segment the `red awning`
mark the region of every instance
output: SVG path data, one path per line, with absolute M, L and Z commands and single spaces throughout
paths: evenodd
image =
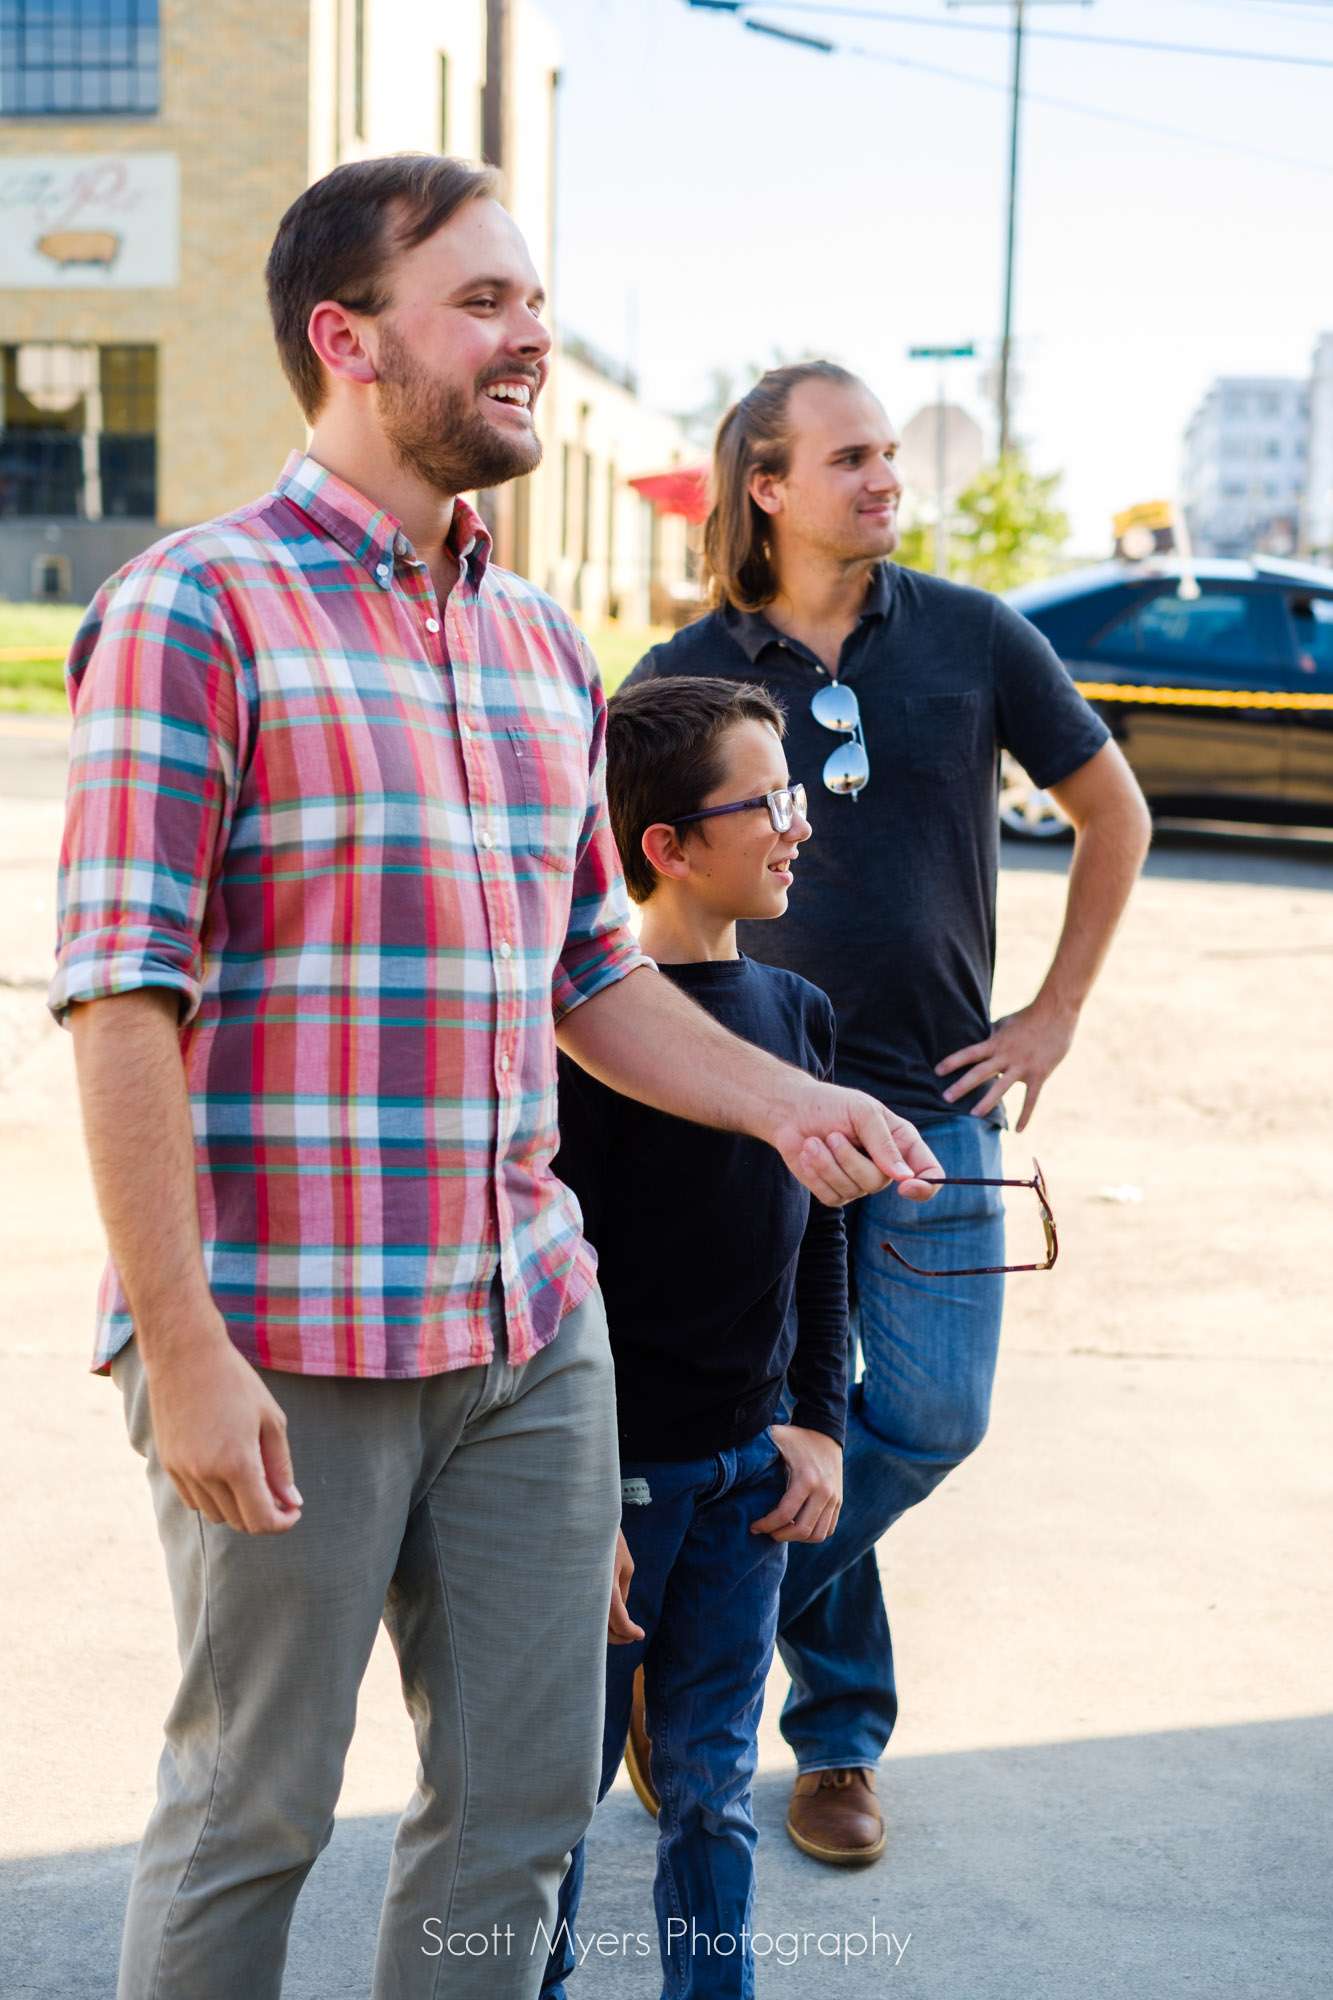
M 709 469 L 706 464 L 692 467 L 678 467 L 662 473 L 632 478 L 627 482 L 629 486 L 651 502 L 660 514 L 681 516 L 690 522 L 701 523 L 706 519 L 710 508 Z

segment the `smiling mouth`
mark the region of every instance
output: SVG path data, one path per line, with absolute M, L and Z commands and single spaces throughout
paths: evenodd
M 503 380 L 485 384 L 481 393 L 491 400 L 511 403 L 525 410 L 530 407 L 532 399 L 532 387 L 529 383 L 511 380 Z

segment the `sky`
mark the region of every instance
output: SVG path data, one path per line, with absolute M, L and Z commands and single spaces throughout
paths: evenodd
M 991 0 L 849 0 L 848 9 L 756 3 L 755 16 L 860 51 L 828 54 L 782 44 L 678 0 L 540 0 L 563 35 L 554 301 L 559 322 L 633 365 L 653 406 L 686 411 L 706 401 L 714 369 L 742 380 L 749 365 L 814 350 L 863 374 L 900 424 L 936 396 L 934 364 L 907 360 L 909 345 L 976 342 L 979 359 L 950 364 L 947 392 L 995 431 L 983 377 L 999 348 L 1007 178 L 1010 35 L 1011 7 Z M 1333 0 L 1028 0 L 1028 28 L 1077 40 L 1025 39 L 1015 305 L 1016 433 L 1038 471 L 1060 473 L 1075 554 L 1108 553 L 1114 510 L 1178 491 L 1182 430 L 1210 383 L 1221 374 L 1307 375 L 1315 337 L 1333 324 Z M 1297 56 L 1300 62 L 1264 62 L 1091 44 L 1090 36 Z

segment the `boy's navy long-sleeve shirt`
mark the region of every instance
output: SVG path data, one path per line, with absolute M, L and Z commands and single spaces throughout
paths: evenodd
M 786 1381 L 791 1422 L 843 1441 L 846 1415 L 847 1331 L 846 1239 L 842 1212 L 816 1202 L 770 1145 L 758 1139 L 704 1127 L 646 1107 L 607 1088 L 562 1055 L 559 1064 L 560 1148 L 553 1169 L 580 1200 L 587 1240 L 596 1248 L 615 1364 L 620 1448 L 626 1459 L 680 1460 L 711 1455 L 756 1437 L 773 1418 Z M 827 996 L 796 974 L 744 958 L 663 966 L 659 969 L 725 1028 L 786 1061 L 825 1079 L 833 1072 L 834 1018 Z

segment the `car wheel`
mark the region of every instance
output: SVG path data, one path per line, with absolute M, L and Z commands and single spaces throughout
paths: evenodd
M 1002 761 L 999 792 L 999 820 L 1001 832 L 1007 837 L 1036 841 L 1062 841 L 1072 838 L 1073 827 L 1049 793 L 1035 786 L 1025 772 L 1007 754 Z

